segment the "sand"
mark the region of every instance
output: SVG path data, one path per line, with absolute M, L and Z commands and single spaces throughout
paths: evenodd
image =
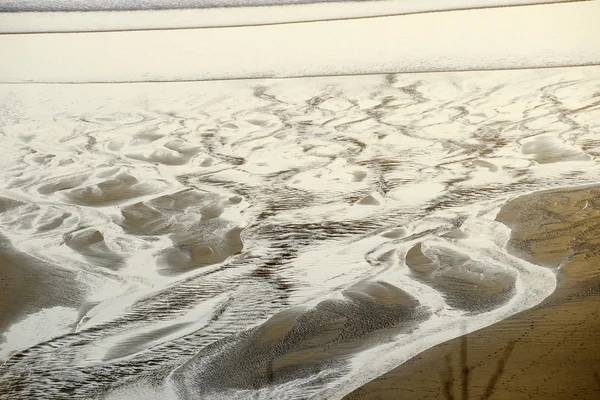
M 309 309 L 300 307 L 277 314 L 259 327 L 229 340 L 207 347 L 174 372 L 172 381 L 180 398 L 205 398 L 212 395 L 227 398 L 237 391 L 256 389 L 272 384 L 279 384 L 320 374 L 323 379 L 343 373 L 347 367 L 347 358 L 355 352 L 369 347 L 372 342 L 371 336 L 386 329 L 398 332 L 406 331 L 429 317 L 427 310 L 420 308 L 418 301 L 392 285 L 381 282 L 360 282 L 347 289 L 341 298 L 321 301 L 316 307 Z M 200 381 L 204 385 L 190 385 L 189 381 Z M 298 398 L 290 393 L 286 398 Z
M 31 313 L 59 306 L 71 308 L 78 308 L 83 302 L 83 292 L 86 290 L 75 282 L 75 272 L 56 267 L 15 249 L 4 235 L 0 235 L 0 346 L 4 341 L 4 336 L 11 325 L 15 324 Z M 0 361 L 3 361 L 4 354 L 0 353 Z M 75 319 L 71 323 L 76 323 Z
M 596 187 L 550 190 L 519 197 L 503 207 L 497 218 L 512 229 L 512 237 L 508 245 L 510 251 L 526 259 L 549 268 L 558 268 L 558 286 L 555 292 L 538 306 L 489 327 L 467 335 L 468 364 L 471 370 L 468 398 L 481 398 L 508 343 L 516 341 L 491 398 L 497 399 L 597 399 L 600 395 L 600 381 L 596 374 L 600 372 L 600 317 L 600 198 L 600 188 Z M 454 374 L 453 385 L 457 398 L 462 394 L 460 357 L 461 339 L 457 338 L 437 346 L 415 357 L 410 361 L 372 381 L 345 397 L 347 399 L 419 399 L 444 398 L 441 372 L 447 370 L 446 355 L 450 356 Z
M 556 290 L 555 265 L 572 253 L 561 238 L 530 237 L 527 223 L 568 224 L 528 208 L 521 228 L 520 208 L 540 201 L 534 195 L 496 222 L 499 209 L 516 196 L 540 190 L 598 182 L 597 100 L 598 66 L 549 70 L 477 72 L 221 82 L 81 85 L 0 85 L 4 101 L 0 196 L 10 199 L 0 219 L 7 251 L 23 260 L 9 264 L 29 282 L 26 289 L 41 295 L 32 306 L 21 309 L 30 293 L 15 283 L 3 300 L 15 306 L 0 351 L 12 357 L 0 366 L 0 398 L 49 398 L 174 399 L 178 393 L 199 399 L 339 398 L 433 346 L 459 336 L 463 322 L 473 332 L 535 306 Z M 509 250 L 525 258 L 529 248 L 548 254 L 544 241 L 551 240 L 564 248 L 537 266 L 506 252 L 511 228 L 516 232 Z M 571 214 L 577 219 L 594 208 L 581 200 Z M 498 351 L 513 337 L 514 329 L 498 339 Z M 566 212 L 558 201 L 552 215 Z

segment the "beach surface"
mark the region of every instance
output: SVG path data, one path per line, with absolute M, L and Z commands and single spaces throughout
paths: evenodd
M 395 381 L 384 374 L 409 373 L 418 362 L 432 362 L 418 369 L 424 379 L 399 379 L 421 397 L 437 395 L 439 368 L 457 337 L 469 332 L 469 360 L 474 365 L 471 391 L 483 390 L 480 375 L 487 378 L 508 342 L 518 339 L 501 382 L 519 382 L 546 395 L 572 379 L 558 368 L 568 364 L 581 373 L 580 396 L 591 396 L 597 341 L 581 339 L 595 333 L 595 228 L 598 188 L 579 189 L 599 182 L 598 99 L 599 67 L 532 70 L 373 75 L 292 79 L 165 83 L 58 85 L 1 85 L 3 143 L 0 227 L 2 234 L 2 308 L 0 351 L 0 393 L 3 398 L 162 399 L 194 398 L 327 399 L 377 392 L 367 388 Z M 519 371 L 541 371 L 534 386 Z
M 0 399 L 211 400 L 461 398 L 548 399 L 599 398 L 598 327 L 600 188 L 600 47 L 593 39 L 600 36 L 600 2 L 511 0 L 350 1 L 259 0 L 211 7 L 212 2 L 171 1 L 109 2 L 88 0 L 36 2 L 8 2 L 0 16 L 0 306 Z

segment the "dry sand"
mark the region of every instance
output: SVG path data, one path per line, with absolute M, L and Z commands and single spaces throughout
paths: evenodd
M 494 325 L 468 335 L 468 364 L 471 368 L 468 398 L 481 398 L 508 344 L 516 341 L 491 398 L 496 399 L 600 399 L 600 341 L 598 337 L 600 330 L 600 186 L 583 188 L 544 191 L 520 197 L 503 207 L 497 218 L 512 229 L 512 237 L 508 245 L 510 251 L 523 258 L 550 268 L 559 268 L 557 290 L 538 306 Z M 462 397 L 460 356 L 461 339 L 457 338 L 430 349 L 403 365 L 372 381 L 348 395 L 345 399 L 419 399 L 448 398 L 442 388 L 442 376 L 448 371 L 448 354 L 454 378 L 451 382 L 456 399 Z

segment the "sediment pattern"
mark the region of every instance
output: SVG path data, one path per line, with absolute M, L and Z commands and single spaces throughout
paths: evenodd
M 600 94 L 600 69 L 593 67 L 536 71 L 482 72 L 164 84 L 98 85 L 1 85 L 0 132 L 2 143 L 0 205 L 0 261 L 0 335 L 0 394 L 2 398 L 274 398 L 337 398 L 430 347 L 460 334 L 464 326 L 472 332 L 539 304 L 556 289 L 556 271 L 574 245 L 554 254 L 547 249 L 548 237 L 516 233 L 509 218 L 497 213 L 510 199 L 536 190 L 595 183 L 598 177 Z M 554 226 L 555 241 L 562 241 L 563 220 L 542 220 Z M 522 254 L 547 254 L 549 268 Z M 576 235 L 577 244 L 593 233 L 583 226 Z M 596 202 L 594 196 L 575 202 L 583 209 Z M 549 211 L 558 215 L 562 199 Z

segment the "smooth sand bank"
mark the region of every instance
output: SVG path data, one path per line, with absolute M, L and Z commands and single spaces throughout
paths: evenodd
M 512 229 L 512 238 L 508 245 L 509 251 L 535 263 L 553 268 L 560 266 L 557 290 L 538 306 L 494 325 L 468 335 L 468 365 L 473 368 L 470 375 L 469 398 L 481 398 L 503 352 L 509 342 L 516 341 L 515 346 L 506 363 L 504 371 L 491 398 L 496 399 L 597 399 L 600 395 L 600 382 L 594 374 L 600 372 L 600 264 L 600 186 L 584 188 L 550 190 L 519 197 L 503 207 L 497 218 Z M 372 381 L 348 395 L 345 399 L 421 399 L 444 398 L 440 373 L 447 370 L 446 355 L 450 354 L 454 377 L 453 383 L 456 398 L 461 397 L 460 357 L 461 339 L 457 338 L 428 350 L 407 363 Z

